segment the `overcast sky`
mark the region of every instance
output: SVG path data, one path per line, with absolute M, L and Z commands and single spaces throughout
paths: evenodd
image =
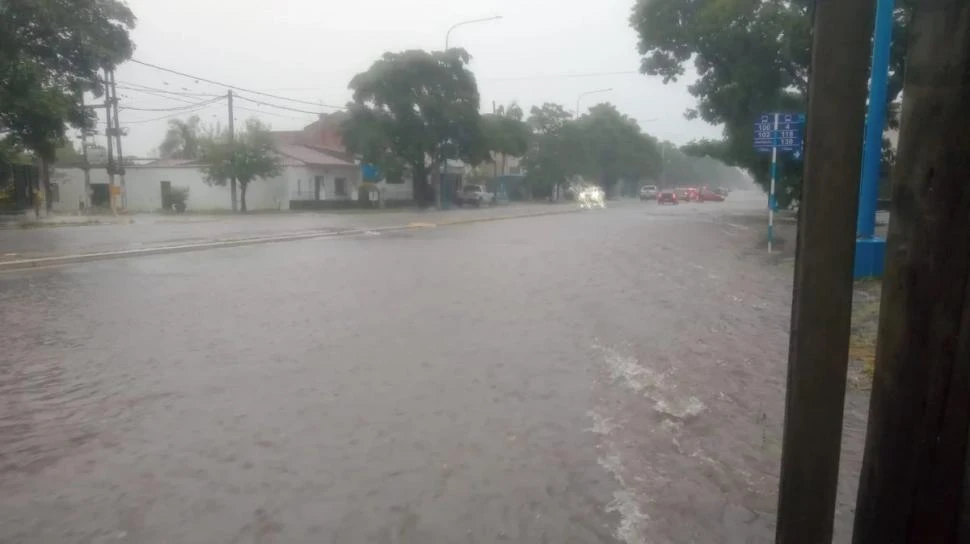
M 609 87 L 612 91 L 583 98 L 581 110 L 603 101 L 613 102 L 623 112 L 638 120 L 646 133 L 681 144 L 700 137 L 718 137 L 720 130 L 700 121 L 686 121 L 682 112 L 694 104 L 683 82 L 664 85 L 660 79 L 638 74 L 637 36 L 627 22 L 634 0 L 599 0 L 591 3 L 572 0 L 481 0 L 470 2 L 435 0 L 357 0 L 338 2 L 311 0 L 166 0 L 129 0 L 139 23 L 133 33 L 135 59 L 233 85 L 318 104 L 343 105 L 350 99 L 347 82 L 386 51 L 443 48 L 447 29 L 456 22 L 501 14 L 503 19 L 459 27 L 451 33 L 451 45 L 466 48 L 473 57 L 471 68 L 478 79 L 483 113 L 491 110 L 492 104 L 520 103 L 524 110 L 544 102 L 557 102 L 572 110 L 580 93 Z M 115 72 L 119 87 L 146 87 L 201 94 L 164 97 L 124 88 L 118 89 L 122 107 L 160 109 L 186 106 L 206 99 L 205 93 L 224 94 L 227 89 L 127 62 Z M 149 156 L 163 137 L 168 116 L 188 117 L 192 112 L 122 110 L 120 120 L 129 130 L 125 143 L 125 155 Z M 315 120 L 315 115 L 259 105 L 238 99 L 236 121 L 256 115 L 276 129 L 298 129 Z M 227 122 L 226 102 L 222 100 L 196 112 L 207 123 Z M 252 98 L 308 112 L 330 112 L 332 108 L 248 95 Z M 565 74 L 608 74 L 577 77 L 561 77 Z

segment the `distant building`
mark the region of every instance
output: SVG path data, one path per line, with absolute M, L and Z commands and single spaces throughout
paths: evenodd
M 361 183 L 361 167 L 351 154 L 347 152 L 340 137 L 339 126 L 346 113 L 321 114 L 319 119 L 300 130 L 271 132 L 276 150 L 283 164 L 283 172 L 273 179 L 252 181 L 248 187 L 246 197 L 248 210 L 269 210 L 310 209 L 334 207 L 338 202 L 356 200 Z M 205 181 L 200 162 L 191 160 L 159 159 L 143 164 L 129 164 L 125 166 L 123 207 L 133 212 L 153 212 L 165 209 L 168 203 L 168 195 L 172 188 L 185 188 L 189 190 L 188 209 L 192 211 L 215 211 L 232 209 L 229 186 L 210 186 Z M 109 206 L 109 182 L 106 170 L 101 164 L 90 167 L 90 187 L 84 188 L 84 169 L 79 164 L 63 164 L 54 166 L 52 204 L 55 211 L 72 212 L 87 206 Z M 412 192 L 410 180 L 382 181 L 378 184 L 384 200 L 411 200 Z M 121 185 L 121 176 L 116 176 L 115 183 Z

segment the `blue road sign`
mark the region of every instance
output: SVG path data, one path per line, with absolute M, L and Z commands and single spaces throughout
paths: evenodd
M 753 125 L 753 146 L 757 152 L 770 152 L 774 150 L 781 152 L 800 154 L 803 146 L 803 130 L 805 122 L 805 114 L 780 112 L 762 114 Z
M 770 183 L 768 205 L 769 212 L 768 223 L 768 251 L 772 252 L 773 240 L 773 226 L 774 212 L 777 208 L 777 202 L 775 194 L 775 188 L 777 176 L 777 160 L 778 152 L 790 153 L 797 160 L 801 158 L 803 143 L 803 129 L 805 122 L 805 115 L 800 113 L 779 112 L 761 114 L 754 124 L 753 129 L 753 148 L 759 152 L 771 152 L 771 158 Z

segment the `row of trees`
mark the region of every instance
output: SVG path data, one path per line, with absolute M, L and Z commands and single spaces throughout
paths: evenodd
M 686 116 L 725 126 L 722 140 L 698 142 L 688 148 L 691 153 L 711 156 L 745 169 L 764 187 L 768 184 L 770 159 L 752 150 L 752 123 L 760 113 L 772 111 L 804 111 L 807 98 L 813 0 L 793 0 L 782 2 L 762 2 L 747 0 L 637 0 L 630 22 L 639 35 L 640 69 L 645 74 L 662 77 L 665 82 L 676 81 L 691 63 L 699 78 L 688 89 L 697 101 L 697 107 L 687 111 Z M 889 127 L 898 128 L 898 111 L 893 105 L 901 92 L 906 42 L 906 29 L 915 0 L 897 1 L 887 107 Z M 787 160 L 779 170 L 779 203 L 784 206 L 800 193 L 801 163 Z M 885 141 L 883 167 L 888 170 L 893 158 Z
M 348 149 L 387 174 L 408 172 L 414 181 L 414 197 L 419 203 L 431 204 L 442 166 L 450 159 L 475 165 L 509 156 L 523 157 L 527 184 L 534 190 L 548 191 L 576 174 L 595 181 L 608 189 L 621 179 L 636 180 L 656 176 L 661 168 L 660 150 L 656 140 L 642 133 L 637 123 L 608 104 L 597 105 L 576 120 L 562 105 L 548 103 L 532 109 L 527 120 L 518 105 L 500 108 L 493 114 L 479 115 L 480 99 L 475 77 L 468 68 L 469 56 L 462 48 L 444 51 L 411 50 L 400 53 L 387 53 L 366 71 L 354 77 L 350 84 L 354 100 L 348 105 L 349 116 L 343 126 L 344 142 Z
M 38 160 L 47 195 L 46 202 L 51 206 L 49 165 L 65 142 L 67 127 L 86 129 L 93 127 L 96 116 L 83 106 L 82 96 L 86 91 L 100 97 L 103 87 L 98 71 L 112 68 L 132 56 L 133 46 L 128 33 L 135 25 L 135 17 L 125 4 L 117 0 L 73 0 L 69 2 L 26 0 L 4 0 L 0 5 L 0 163 L 8 164 L 24 153 L 29 153 Z

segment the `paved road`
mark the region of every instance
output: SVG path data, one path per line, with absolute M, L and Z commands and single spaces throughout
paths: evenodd
M 575 209 L 570 204 L 514 203 L 507 205 L 479 209 L 467 208 L 444 211 L 394 210 L 348 213 L 335 212 L 232 215 L 200 215 L 170 216 L 147 214 L 116 218 L 97 218 L 107 223 L 80 226 L 54 222 L 55 226 L 36 228 L 0 228 L 0 260 L 7 260 L 149 248 L 164 245 L 179 245 L 230 239 L 332 232 L 355 229 L 406 225 L 412 223 L 435 223 L 558 211 Z M 65 220 L 81 218 L 61 217 Z
M 0 275 L 0 322 L 5 340 L 0 377 L 0 542 L 285 543 L 623 542 L 628 543 L 771 542 L 782 414 L 790 275 L 753 250 L 757 228 L 741 213 L 764 205 L 759 201 L 661 208 L 628 204 L 606 210 L 355 237 L 313 240 L 112 261 Z M 847 471 L 857 466 L 861 399 L 848 403 Z M 844 540 L 853 492 L 850 484 L 840 494 L 839 524 Z

